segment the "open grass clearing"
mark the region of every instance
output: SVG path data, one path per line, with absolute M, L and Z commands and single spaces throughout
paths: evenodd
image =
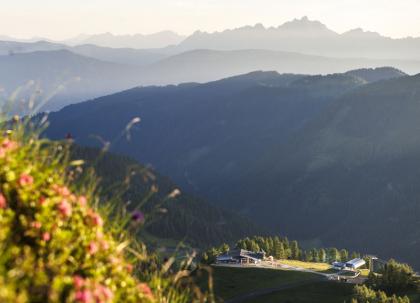
M 245 268 L 223 267 L 213 267 L 214 289 L 216 296 L 226 300 L 238 296 L 263 289 L 281 287 L 288 284 L 302 281 L 322 279 L 318 275 L 304 272 L 277 270 L 257 268 Z
M 333 303 L 350 302 L 353 292 L 353 285 L 336 282 L 316 282 L 311 284 L 284 290 L 245 301 L 243 303 Z

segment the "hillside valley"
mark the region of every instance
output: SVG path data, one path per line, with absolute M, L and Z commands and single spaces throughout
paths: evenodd
M 297 239 L 325 245 L 336 245 L 365 252 L 397 257 L 416 265 L 419 207 L 417 186 L 419 173 L 415 165 L 420 146 L 417 131 L 419 76 L 406 76 L 396 69 L 367 69 L 325 76 L 309 76 L 258 72 L 204 84 L 185 84 L 177 86 L 138 88 L 65 108 L 49 117 L 51 125 L 46 133 L 50 138 L 58 139 L 69 133 L 82 145 L 98 145 L 91 135 L 97 135 L 112 142 L 112 151 L 125 154 L 152 165 L 188 191 L 207 198 L 210 202 L 241 214 L 276 233 L 285 233 Z M 136 116 L 141 117 L 141 123 L 131 129 L 131 141 L 118 139 L 128 122 Z M 388 245 L 391 240 L 395 245 Z

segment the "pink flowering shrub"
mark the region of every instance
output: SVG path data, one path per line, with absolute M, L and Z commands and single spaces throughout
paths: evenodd
M 26 138 L 18 131 L 0 135 L 0 303 L 53 302 L 105 303 L 116 302 L 169 302 L 161 292 L 162 284 L 171 289 L 172 280 L 155 277 L 152 281 L 140 281 L 142 276 L 140 271 L 137 278 L 133 276 L 133 265 L 127 261 L 127 249 L 129 245 L 127 238 L 117 239 L 114 233 L 108 232 L 105 226 L 106 219 L 92 206 L 97 197 L 89 192 L 80 192 L 80 188 L 73 187 L 68 175 L 69 168 L 65 160 L 52 146 L 36 138 Z M 174 299 L 173 302 L 191 302 L 186 295 L 178 301 Z

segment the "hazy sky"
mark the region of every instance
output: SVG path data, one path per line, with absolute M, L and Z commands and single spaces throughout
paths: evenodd
M 277 26 L 291 19 L 307 15 L 311 19 L 320 20 L 334 30 L 340 32 L 359 27 L 393 37 L 420 36 L 420 0 L 0 0 L 0 34 L 25 38 L 35 36 L 43 36 L 56 39 L 68 38 L 81 33 L 91 33 L 112 32 L 118 34 L 149 33 L 169 29 L 184 34 L 189 34 L 196 30 L 211 31 L 233 28 L 249 24 L 262 23 L 267 26 Z

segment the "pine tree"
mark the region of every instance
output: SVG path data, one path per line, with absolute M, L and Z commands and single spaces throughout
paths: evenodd
M 281 243 L 279 239 L 275 239 L 274 242 L 274 258 L 279 259 L 283 259 L 285 256 L 284 248 L 283 243 Z
M 286 250 L 290 249 L 290 246 L 289 241 L 287 237 L 285 237 L 282 242 L 283 242 L 284 248 Z
M 348 251 L 344 249 L 341 249 L 340 252 L 340 260 L 343 262 L 345 262 L 349 260 L 349 258 L 348 260 L 349 255 Z
M 340 256 L 339 252 L 337 248 L 330 248 L 328 251 L 328 258 L 329 262 L 340 261 Z
M 230 250 L 230 248 L 228 244 L 224 243 L 225 244 L 222 244 L 219 250 L 221 254 L 224 254 L 229 252 Z
M 267 252 L 268 254 L 273 256 L 274 254 L 274 242 L 272 237 L 269 237 L 268 240 L 269 244 L 268 248 L 269 246 L 269 251 Z
M 251 240 L 250 242 L 250 246 L 248 250 L 255 252 L 256 252 L 260 251 L 260 247 L 259 246 L 255 240 Z
M 311 252 L 313 262 L 320 262 L 319 253 L 317 249 L 312 249 Z
M 300 255 L 300 251 L 297 241 L 293 241 L 290 243 L 291 257 L 292 259 L 297 260 L 298 260 Z
M 324 262 L 328 261 L 326 259 L 326 253 L 325 249 L 321 249 L 318 251 L 319 257 L 320 262 Z

